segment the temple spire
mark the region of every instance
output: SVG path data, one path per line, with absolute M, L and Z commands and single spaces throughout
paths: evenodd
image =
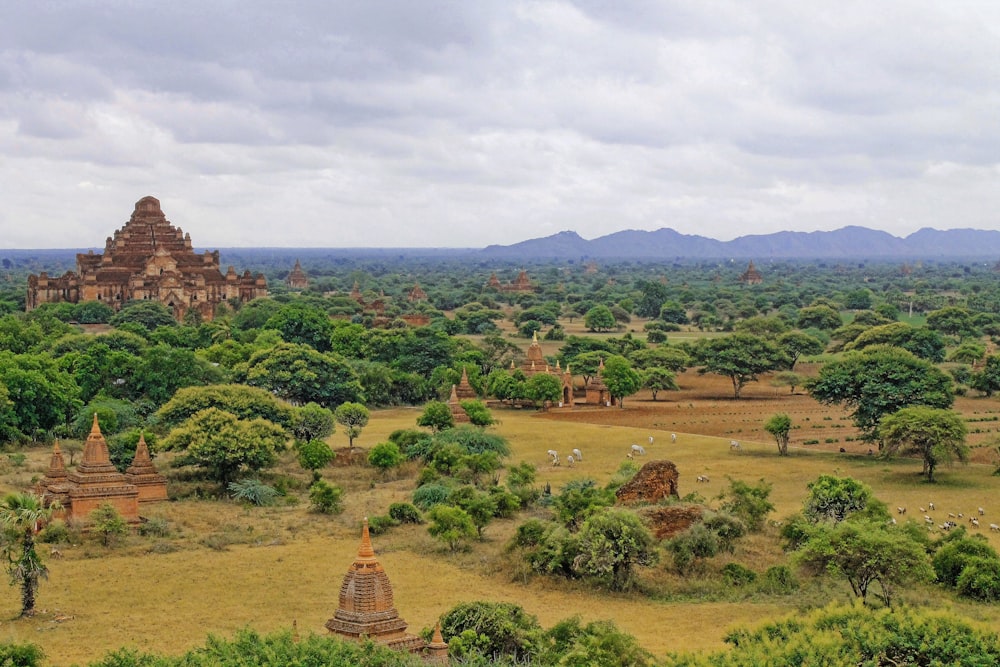
M 370 537 L 368 517 L 365 517 L 363 521 L 362 535 L 358 550 L 357 561 L 372 561 L 376 560 L 375 554 Z

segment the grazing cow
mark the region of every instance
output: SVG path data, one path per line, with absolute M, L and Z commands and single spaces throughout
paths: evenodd
M 928 505 L 928 509 L 933 511 L 934 509 L 935 511 L 935 505 L 933 502 L 929 502 Z
M 581 450 L 575 447 L 572 451 L 574 457 L 575 457 L 576 461 L 582 461 L 583 458 Z
M 654 441 L 654 438 L 651 434 L 648 438 L 648 441 L 649 445 L 652 445 Z
M 707 483 L 710 481 L 708 476 L 704 475 L 700 475 L 696 477 L 696 482 L 701 483 Z
M 901 506 L 896 508 L 898 514 L 905 514 L 906 512 L 906 508 Z
M 561 464 L 559 457 L 557 455 L 552 458 L 551 465 L 554 467 L 560 466 Z
M 990 523 L 989 526 L 990 530 L 996 532 L 1000 532 L 1000 526 L 994 523 Z
M 730 447 L 731 451 L 741 451 L 741 445 L 739 441 L 735 440 L 731 440 L 730 443 Z
M 574 467 L 576 461 L 573 455 L 570 455 L 566 457 L 568 467 Z
M 53 546 L 50 550 L 50 556 L 54 558 L 62 558 L 63 556 L 62 552 L 57 548 Z
M 672 433 L 671 436 L 671 442 L 674 443 L 676 442 L 677 437 L 676 433 Z
M 549 449 L 551 450 L 547 450 L 547 455 L 552 458 L 558 458 L 558 454 L 556 450 L 555 450 Z
M 644 447 L 637 444 L 631 444 L 631 453 L 642 456 L 646 455 L 646 451 Z
M 981 517 L 982 516 L 986 513 L 985 512 L 984 508 L 980 507 L 978 507 L 978 513 Z
M 970 519 L 970 523 L 973 527 L 978 529 L 980 527 L 979 520 L 975 517 L 971 517 Z

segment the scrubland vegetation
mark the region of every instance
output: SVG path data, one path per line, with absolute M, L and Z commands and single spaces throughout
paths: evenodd
M 148 507 L 146 523 L 129 533 L 106 511 L 91 532 L 58 521 L 26 532 L 22 504 L 2 509 L 14 588 L 0 602 L 0 624 L 14 664 L 235 664 L 238 656 L 271 655 L 274 664 L 411 664 L 410 658 L 315 637 L 335 610 L 341 578 L 356 552 L 360 523 L 367 516 L 378 555 L 393 583 L 397 608 L 414 630 L 428 632 L 439 619 L 452 654 L 470 664 L 785 664 L 795 654 L 803 664 L 996 664 L 1000 572 L 1000 505 L 991 502 L 997 487 L 1000 367 L 1000 288 L 990 267 L 961 264 L 821 266 L 788 263 L 766 267 L 764 284 L 741 287 L 730 264 L 540 266 L 531 270 L 535 294 L 499 293 L 482 288 L 490 271 L 475 264 L 368 264 L 359 260 L 351 266 L 307 266 L 314 288 L 287 293 L 272 272 L 273 298 L 222 307 L 213 322 L 176 321 L 157 303 L 130 304 L 117 314 L 93 304 L 55 304 L 24 314 L 15 285 L 0 294 L 0 484 L 5 492 L 29 492 L 46 469 L 54 438 L 72 462 L 96 412 L 117 466 L 127 467 L 141 432 L 169 481 L 170 502 Z M 517 370 L 534 335 L 551 367 L 571 368 L 579 390 L 600 372 L 616 406 L 558 410 L 562 384 Z M 623 507 L 614 494 L 648 460 L 669 459 L 679 470 L 679 497 Z M 446 399 L 464 372 L 480 398 L 460 405 L 471 424 L 457 425 Z M 25 582 L 36 584 L 34 611 L 23 616 Z M 410 302 L 405 295 L 418 279 L 430 300 Z M 426 314 L 427 326 L 409 327 L 399 316 Z M 345 295 L 356 281 L 363 291 L 360 302 Z M 46 569 L 26 580 L 25 562 Z

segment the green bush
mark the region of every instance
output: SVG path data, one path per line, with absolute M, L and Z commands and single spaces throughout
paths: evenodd
M 404 523 L 419 524 L 423 522 L 422 516 L 419 511 L 414 505 L 407 503 L 392 503 L 389 507 L 388 514 L 391 518 L 400 523 Z
M 452 651 L 453 657 L 461 658 L 476 654 L 487 658 L 506 657 L 522 662 L 528 661 L 539 652 L 542 631 L 536 617 L 527 613 L 517 603 L 478 601 L 458 604 L 446 613 L 441 620 L 442 633 L 450 648 L 454 646 L 460 650 Z M 452 644 L 455 638 L 461 638 L 459 642 Z
M 729 563 L 722 568 L 722 574 L 726 581 L 731 586 L 744 586 L 755 582 L 757 578 L 757 573 L 738 563 Z
M 313 484 L 309 492 L 309 498 L 312 509 L 317 512 L 325 514 L 340 514 L 343 510 L 343 489 L 324 480 L 320 480 Z
M 370 534 L 379 535 L 385 533 L 391 528 L 399 525 L 399 522 L 390 516 L 382 515 L 370 517 L 368 521 Z
M 55 520 L 47 525 L 39 532 L 38 539 L 40 542 L 52 544 L 63 544 L 71 541 L 71 532 L 66 523 L 60 520 Z
M 988 557 L 973 557 L 968 560 L 957 581 L 956 589 L 961 595 L 985 602 L 995 602 L 1000 600 L 1000 559 Z
M 451 493 L 451 489 L 445 485 L 439 484 L 426 484 L 416 489 L 413 494 L 413 504 L 422 510 L 427 511 L 434 506 L 439 504 L 446 503 Z
M 768 568 L 764 573 L 760 588 L 764 592 L 779 594 L 782 593 L 788 593 L 798 588 L 798 583 L 791 569 L 785 565 L 778 565 Z
M 120 539 L 129 533 L 128 525 L 124 519 L 110 503 L 104 503 L 90 513 L 93 532 L 101 537 L 103 543 L 107 548 L 117 545 Z
M 166 537 L 171 533 L 169 524 L 165 518 L 159 517 L 150 517 L 138 526 L 138 531 L 140 535 L 148 537 Z
M 937 580 L 944 585 L 951 587 L 956 586 L 963 571 L 969 562 L 974 558 L 1000 560 L 997 553 L 983 537 L 961 537 L 948 541 L 938 549 L 932 560 L 932 564 Z

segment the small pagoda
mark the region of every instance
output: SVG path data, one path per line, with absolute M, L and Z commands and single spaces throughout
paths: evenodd
M 756 268 L 752 260 L 749 262 L 747 270 L 739 277 L 739 282 L 745 285 L 755 285 L 763 283 L 763 278 L 760 272 Z
M 602 378 L 604 367 L 603 357 L 599 363 L 598 371 L 590 379 L 585 388 L 586 392 L 585 403 L 589 405 L 595 405 L 607 407 L 611 407 L 611 398 L 610 393 Z
M 152 462 L 148 446 L 141 432 L 132 464 L 126 469 L 125 480 L 136 487 L 138 491 L 138 500 L 139 504 L 168 500 L 165 476 L 158 473 Z
M 292 270 L 285 279 L 286 285 L 291 289 L 299 290 L 308 288 L 309 280 L 307 275 L 302 268 L 299 260 L 296 259 L 295 264 Z
M 466 423 L 471 423 L 471 420 L 461 405 L 461 399 L 459 398 L 456 385 L 452 384 L 451 393 L 447 404 L 451 412 L 455 424 Z
M 468 377 L 467 369 L 463 367 L 460 381 L 456 388 L 456 395 L 459 400 L 473 400 L 478 398 L 478 396 L 471 384 Z
M 407 625 L 394 606 L 392 587 L 388 577 L 376 556 L 371 542 L 367 517 L 363 524 L 361 542 L 355 559 L 344 577 L 340 590 L 338 608 L 333 617 L 326 622 L 325 627 L 333 634 L 357 641 L 367 639 L 396 650 L 417 653 L 425 652 L 429 645 L 418 636 L 406 633 Z M 440 659 L 442 641 L 438 631 L 433 643 L 437 644 L 428 655 Z
M 407 297 L 409 302 L 427 301 L 428 296 L 418 283 L 415 283 L 413 287 L 409 292 Z

